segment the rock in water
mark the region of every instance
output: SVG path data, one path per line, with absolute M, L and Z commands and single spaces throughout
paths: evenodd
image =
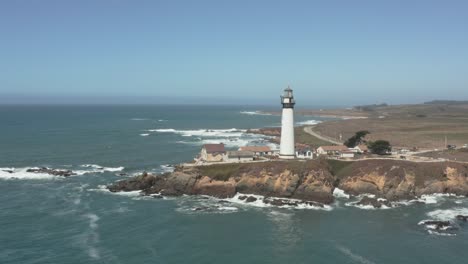
M 461 221 L 467 222 L 468 220 L 468 216 L 461 215 L 457 215 L 456 218 Z
M 250 196 L 245 200 L 248 204 L 249 203 L 257 201 L 257 198 L 252 196 Z
M 65 170 L 51 169 L 44 167 L 40 167 L 42 168 L 35 168 L 27 169 L 26 172 L 33 173 L 42 173 L 51 175 L 67 177 L 75 175 L 78 175 L 70 170 Z
M 391 207 L 391 203 L 386 200 L 371 198 L 367 196 L 366 196 L 360 200 L 357 204 L 358 205 L 366 206 L 370 205 L 374 207 L 375 208 L 380 208 L 383 206 Z

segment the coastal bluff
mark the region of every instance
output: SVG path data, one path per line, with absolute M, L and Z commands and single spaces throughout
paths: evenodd
M 345 161 L 321 159 L 305 161 L 273 161 L 257 163 L 217 164 L 206 166 L 176 167 L 174 172 L 157 175 L 145 173 L 135 177 L 119 181 L 106 187 L 112 192 L 141 190 L 143 195 L 150 195 L 159 194 L 164 196 L 195 195 L 207 195 L 222 198 L 231 198 L 237 193 L 254 194 L 269 197 L 289 198 L 324 204 L 331 204 L 334 200 L 333 193 L 336 187 L 352 195 L 371 194 L 378 198 L 383 198 L 390 201 L 413 199 L 425 194 L 446 193 L 468 196 L 468 164 L 452 162 L 415 162 L 379 159 L 355 161 Z M 364 202 L 377 203 L 373 200 Z

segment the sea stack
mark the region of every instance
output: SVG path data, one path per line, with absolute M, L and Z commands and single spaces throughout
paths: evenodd
M 280 149 L 280 153 L 279 157 L 282 159 L 295 159 L 295 150 L 294 127 L 294 115 L 293 108 L 294 110 L 295 101 L 293 95 L 293 90 L 288 86 L 284 91 L 283 95 L 281 96 L 282 112 L 282 123 L 281 134 Z

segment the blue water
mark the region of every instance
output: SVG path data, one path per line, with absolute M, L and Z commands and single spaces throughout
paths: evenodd
M 164 165 L 190 161 L 205 142 L 225 142 L 231 149 L 243 144 L 270 144 L 264 138 L 245 134 L 244 129 L 279 125 L 280 116 L 243 114 L 242 111 L 262 110 L 262 107 L 180 106 L 0 106 L 0 168 L 14 169 L 15 173 L 0 172 L 0 263 L 263 263 L 465 263 L 468 256 L 468 227 L 460 223 L 453 236 L 432 234 L 417 222 L 426 219 L 451 219 L 454 213 L 468 211 L 468 200 L 462 198 L 438 197 L 435 203 L 404 206 L 383 210 L 366 210 L 346 205 L 349 199 L 341 198 L 327 210 L 309 209 L 283 209 L 271 207 L 257 207 L 235 203 L 221 205 L 218 200 L 187 196 L 167 199 L 143 198 L 138 196 L 111 194 L 103 190 L 102 186 L 142 171 L 162 172 L 171 169 Z M 26 168 L 37 166 L 72 169 L 82 174 L 67 178 L 34 176 L 24 172 Z M 296 116 L 298 122 L 320 118 Z M 210 210 L 194 211 L 199 206 Z

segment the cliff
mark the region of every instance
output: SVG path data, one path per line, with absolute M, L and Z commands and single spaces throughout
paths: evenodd
M 221 198 L 233 197 L 237 192 L 262 195 L 269 197 L 276 197 L 291 198 L 328 204 L 334 202 L 333 191 L 337 187 L 352 195 L 367 193 L 391 200 L 414 198 L 424 194 L 441 193 L 454 193 L 458 195 L 468 195 L 468 164 L 450 162 L 418 163 L 406 161 L 386 160 L 370 160 L 350 162 L 331 160 L 313 160 L 309 161 L 275 161 L 260 163 L 234 164 L 220 164 L 208 166 L 177 168 L 174 172 L 161 175 L 144 174 L 130 179 L 120 181 L 107 187 L 111 192 L 141 190 L 145 195 L 158 194 L 169 196 L 175 196 L 184 194 L 195 195 L 209 195 Z

